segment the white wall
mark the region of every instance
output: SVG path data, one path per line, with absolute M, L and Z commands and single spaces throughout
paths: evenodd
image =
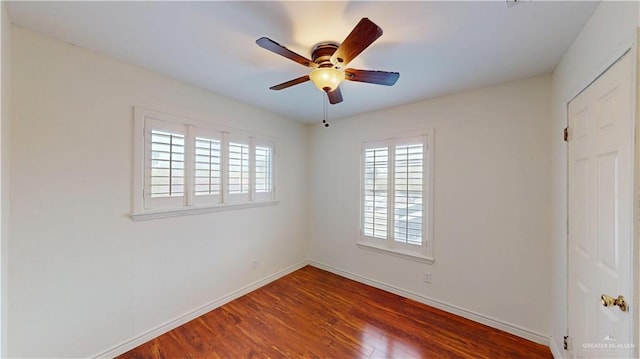
M 0 131 L 0 232 L 0 342 L 0 357 L 6 357 L 7 312 L 8 256 L 8 230 L 9 226 L 8 173 L 8 168 L 9 158 L 8 154 L 9 138 L 9 126 L 11 111 L 11 92 L 12 86 L 11 77 L 11 61 L 12 57 L 11 50 L 11 25 L 6 7 L 6 3 L 4 1 L 0 3 L 1 21 L 1 57 L 0 61 L 1 65 L 0 78 L 1 87 L 0 106 L 1 110 Z
M 555 357 L 564 356 L 563 345 L 563 336 L 567 334 L 567 314 L 566 310 L 567 296 L 567 266 L 566 187 L 567 183 L 566 144 L 562 139 L 563 128 L 567 126 L 566 104 L 620 56 L 632 41 L 637 27 L 640 23 L 640 7 L 638 2 L 602 2 L 579 34 L 553 73 L 551 114 L 552 118 L 551 135 L 551 166 L 552 182 L 551 193 L 552 203 L 550 215 L 551 223 L 551 257 L 552 261 L 551 284 L 551 327 L 551 347 Z
M 306 232 L 306 174 L 303 170 L 307 159 L 306 145 L 308 132 L 304 125 L 184 84 L 169 78 L 34 33 L 19 27 L 13 27 L 13 113 L 11 125 L 10 202 L 9 353 L 10 357 L 84 357 L 96 354 L 254 282 L 307 259 Z M 277 172 L 280 203 L 274 206 L 165 219 L 135 222 L 129 218 L 132 198 L 132 106 L 139 106 L 252 131 L 276 140 L 278 153 Z M 259 259 L 258 270 L 250 270 L 253 257 Z
M 494 324 L 499 323 L 504 328 L 546 344 L 549 332 L 549 296 L 550 270 L 548 228 L 550 173 L 549 161 L 550 77 L 546 75 L 425 101 L 333 122 L 329 128 L 314 127 L 311 136 L 310 252 L 313 260 L 332 268 L 396 288 L 426 300 L 433 300 Z M 420 128 L 435 128 L 435 263 L 430 265 L 359 248 L 355 245 L 359 234 L 359 167 L 361 141 L 375 139 Z M 422 281 L 424 271 L 432 271 L 433 281 L 429 286 Z

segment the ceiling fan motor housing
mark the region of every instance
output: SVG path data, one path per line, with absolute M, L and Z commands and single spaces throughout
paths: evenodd
M 339 47 L 339 44 L 334 42 L 325 42 L 317 44 L 313 47 L 312 54 L 312 60 L 320 67 L 333 67 L 334 65 L 330 60 L 331 57 Z

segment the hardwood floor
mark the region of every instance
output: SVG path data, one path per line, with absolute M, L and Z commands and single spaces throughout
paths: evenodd
M 307 266 L 183 325 L 124 354 L 120 358 L 370 358 L 553 358 L 547 347 L 419 303 L 330 273 L 311 266 Z

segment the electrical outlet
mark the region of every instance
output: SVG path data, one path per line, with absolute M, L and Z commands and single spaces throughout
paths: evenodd
M 431 272 L 426 272 L 425 270 L 423 280 L 426 283 L 431 283 L 432 281 L 432 276 Z
M 258 264 L 258 260 L 257 259 L 253 259 L 251 262 L 251 264 L 252 270 L 258 269 L 257 268 Z

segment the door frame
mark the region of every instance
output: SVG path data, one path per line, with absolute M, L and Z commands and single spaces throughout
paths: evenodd
M 632 87 L 631 102 L 634 114 L 634 122 L 635 138 L 632 149 L 633 157 L 633 175 L 632 230 L 633 236 L 631 242 L 632 257 L 631 290 L 635 296 L 630 306 L 633 321 L 632 326 L 634 342 L 634 356 L 638 357 L 640 353 L 640 263 L 640 126 L 640 49 L 638 45 L 640 38 L 640 26 L 627 40 L 621 42 L 619 47 L 608 57 L 595 73 L 579 86 L 574 96 L 566 101 L 565 106 L 566 127 L 569 127 L 569 104 L 619 60 L 628 53 L 632 62 Z M 565 251 L 566 255 L 565 280 L 565 316 L 566 324 L 565 333 L 569 333 L 569 287 L 570 283 L 569 272 L 569 257 L 570 253 L 569 242 L 569 177 L 569 159 L 568 142 L 566 142 L 565 174 L 566 184 L 566 200 L 565 205 L 566 219 Z
M 632 87 L 634 92 L 631 97 L 632 105 L 635 110 L 635 130 L 634 153 L 635 157 L 633 162 L 635 167 L 634 170 L 633 219 L 633 238 L 632 242 L 633 256 L 633 261 L 632 265 L 633 271 L 632 275 L 633 287 L 635 297 L 632 310 L 633 316 L 633 326 L 635 342 L 635 348 L 634 353 L 637 358 L 640 352 L 640 275 L 638 274 L 640 269 L 640 111 L 639 107 L 640 101 L 640 81 L 638 78 L 640 75 L 640 50 L 638 46 L 638 42 L 640 38 L 640 28 L 637 28 L 630 49 L 630 53 L 634 65 L 632 69 Z

